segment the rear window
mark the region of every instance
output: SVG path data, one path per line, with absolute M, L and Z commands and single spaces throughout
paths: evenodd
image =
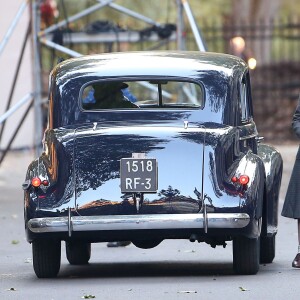
M 204 95 L 202 87 L 196 83 L 179 81 L 159 80 L 151 80 L 149 81 L 109 81 L 93 82 L 85 87 L 81 95 L 81 105 L 84 110 L 118 109 L 134 109 L 157 108 L 202 108 L 204 104 Z

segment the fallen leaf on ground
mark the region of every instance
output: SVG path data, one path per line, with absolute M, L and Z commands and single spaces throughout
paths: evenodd
M 249 290 L 242 287 L 240 287 L 238 288 L 242 291 L 249 291 Z
M 19 241 L 17 240 L 12 240 L 11 243 L 12 244 L 17 245 L 15 244 L 19 244 Z
M 84 299 L 90 299 L 97 298 L 93 295 L 85 295 L 80 298 Z

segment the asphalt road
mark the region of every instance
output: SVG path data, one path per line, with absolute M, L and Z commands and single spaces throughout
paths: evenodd
M 59 275 L 56 279 L 37 279 L 32 268 L 31 247 L 25 240 L 23 221 L 23 205 L 21 184 L 25 176 L 25 171 L 33 154 L 26 152 L 10 153 L 0 168 L 0 299 L 41 299 L 45 300 L 58 299 L 78 299 L 87 298 L 119 300 L 136 299 L 142 300 L 147 299 L 263 299 L 299 299 L 299 282 L 300 270 L 291 268 L 291 263 L 297 251 L 297 242 L 296 221 L 280 217 L 277 239 L 277 252 L 274 262 L 269 265 L 262 265 L 258 274 L 253 276 L 236 276 L 232 270 L 232 246 L 230 242 L 224 250 L 221 246 L 214 249 L 205 244 L 191 243 L 185 240 L 171 241 L 165 241 L 156 248 L 148 250 L 139 249 L 132 245 L 125 248 L 107 248 L 105 244 L 92 244 L 92 257 L 89 265 L 78 267 L 69 265 L 63 252 L 61 269 Z M 280 209 L 281 209 L 295 155 L 297 150 L 297 146 L 283 145 L 276 147 L 281 151 L 284 161 L 284 172 L 280 198 Z

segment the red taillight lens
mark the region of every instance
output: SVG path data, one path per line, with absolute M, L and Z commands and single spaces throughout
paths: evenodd
M 246 175 L 241 175 L 239 178 L 235 176 L 232 177 L 231 180 L 233 183 L 238 183 L 242 185 L 247 185 L 249 182 L 249 177 Z
M 234 183 L 238 181 L 238 178 L 235 176 L 231 178 L 231 181 Z
M 249 177 L 246 175 L 241 175 L 239 179 L 240 184 L 244 185 L 248 184 L 249 181 Z
M 43 180 L 42 184 L 45 186 L 48 186 L 49 185 L 49 181 L 47 180 Z
M 32 177 L 31 183 L 33 187 L 38 187 L 41 185 L 41 181 L 40 178 L 36 177 L 35 177 L 33 179 Z

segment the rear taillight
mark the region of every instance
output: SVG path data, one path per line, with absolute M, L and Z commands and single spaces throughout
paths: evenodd
M 241 175 L 239 178 L 235 176 L 232 177 L 231 180 L 233 183 L 238 183 L 244 186 L 248 184 L 249 182 L 249 176 L 245 175 Z
M 239 179 L 240 184 L 243 185 L 247 185 L 249 181 L 249 177 L 246 175 L 241 175 Z
M 34 177 L 33 179 L 32 177 L 31 184 L 32 186 L 36 188 L 40 187 L 41 185 L 48 186 L 49 186 L 49 181 L 47 180 L 40 181 L 42 180 L 38 177 Z
M 40 178 L 36 177 L 35 177 L 33 178 L 32 178 L 31 182 L 32 186 L 38 188 L 36 187 L 40 187 L 41 183 L 41 182 Z
M 43 180 L 42 184 L 45 186 L 48 186 L 49 185 L 49 181 L 47 180 Z
M 235 176 L 231 178 L 231 181 L 234 183 L 238 182 L 238 178 Z

